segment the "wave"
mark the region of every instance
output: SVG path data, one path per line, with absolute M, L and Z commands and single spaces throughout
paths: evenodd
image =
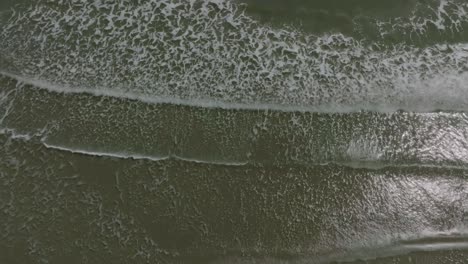
M 212 108 L 242 110 L 248 110 L 292 112 L 340 113 L 352 113 L 364 111 L 369 111 L 381 113 L 391 113 L 399 111 L 408 111 L 420 113 L 443 112 L 468 112 L 468 105 L 465 101 L 465 98 L 457 93 L 455 94 L 446 93 L 446 91 L 428 91 L 424 96 L 412 98 L 407 98 L 408 101 L 403 104 L 375 104 L 371 102 L 361 102 L 360 104 L 350 105 L 336 103 L 325 105 L 308 105 L 274 104 L 257 102 L 253 103 L 239 103 L 206 98 L 200 98 L 188 99 L 173 97 L 167 97 L 155 95 L 148 96 L 148 95 L 136 92 L 132 92 L 131 89 L 118 88 L 98 87 L 75 86 L 68 84 L 54 83 L 50 81 L 42 80 L 36 77 L 30 77 L 0 70 L 0 75 L 13 79 L 23 84 L 52 92 L 70 94 L 86 94 L 99 97 L 102 96 L 127 99 L 152 104 L 167 104 L 207 108 Z M 427 100 L 433 100 L 432 103 L 421 105 L 421 102 L 427 102 Z M 447 82 L 447 78 L 436 82 Z M 433 96 L 436 92 L 438 96 Z M 461 79 L 456 82 L 462 82 Z M 468 75 L 466 75 L 467 80 L 468 82 Z
M 384 42 L 368 41 L 338 33 L 328 33 L 321 35 L 309 35 L 293 29 L 278 29 L 260 24 L 241 10 L 239 6 L 229 1 L 152 1 L 141 3 L 102 1 L 98 3 L 76 3 L 71 5 L 52 1 L 42 1 L 14 14 L 2 28 L 0 61 L 5 61 L 0 70 L 33 79 L 41 80 L 59 87 L 66 87 L 67 92 L 73 90 L 173 103 L 226 107 L 265 109 L 269 108 L 304 109 L 327 112 L 341 112 L 361 110 L 392 111 L 399 109 L 423 112 L 441 110 L 467 111 L 467 86 L 468 43 L 441 43 L 423 47 L 405 44 L 388 45 Z
M 254 110 L 269 111 L 267 110 L 286 112 L 306 112 L 329 113 L 351 113 L 366 110 L 385 113 L 386 112 L 393 112 L 401 109 L 390 106 L 375 106 L 371 105 L 355 106 L 351 105 L 309 106 L 278 104 L 256 103 L 238 103 L 226 101 L 200 98 L 192 99 L 186 99 L 174 97 L 165 97 L 154 95 L 149 96 L 144 94 L 128 91 L 131 89 L 120 89 L 104 87 L 98 87 L 74 86 L 67 84 L 54 83 L 50 81 L 42 80 L 36 77 L 28 77 L 5 71 L 0 71 L 0 75 L 13 79 L 25 85 L 29 85 L 34 88 L 43 89 L 51 92 L 71 94 L 86 94 L 99 97 L 103 96 L 115 98 L 120 98 L 153 104 L 167 104 L 187 106 L 207 108 L 212 108 L 242 110 Z M 465 109 L 458 109 L 461 111 Z
M 259 167 L 270 166 L 274 167 L 278 165 L 248 161 L 222 161 L 208 160 L 189 158 L 173 154 L 162 157 L 152 156 L 142 156 L 137 154 L 123 153 L 97 152 L 87 150 L 54 145 L 44 142 L 41 144 L 50 149 L 54 149 L 67 152 L 99 157 L 104 157 L 126 159 L 157 161 L 161 161 L 170 160 L 204 164 L 226 166 L 257 166 Z M 411 169 L 412 168 L 426 168 L 454 170 L 467 170 L 468 166 L 460 165 L 461 166 L 451 165 L 438 165 L 414 163 L 401 164 L 389 162 L 373 161 L 361 161 L 358 160 L 352 161 L 341 162 L 337 161 L 333 162 L 311 163 L 294 164 L 292 167 L 299 166 L 309 167 L 326 166 L 331 166 L 331 165 L 356 169 L 380 170 L 384 169 L 393 168 Z
M 143 156 L 135 154 L 123 153 L 115 153 L 97 152 L 81 149 L 71 148 L 49 144 L 43 141 L 42 143 L 45 147 L 49 149 L 53 149 L 67 152 L 72 153 L 85 155 L 90 156 L 103 157 L 125 159 L 142 160 L 157 161 L 161 161 L 172 160 L 188 162 L 193 163 L 198 163 L 214 165 L 231 166 L 243 166 L 249 163 L 237 162 L 211 161 L 194 159 L 181 157 L 177 155 L 170 155 L 162 157 L 150 156 Z
M 42 131 L 32 134 L 20 133 L 14 129 L 2 128 L 0 131 L 0 135 L 6 135 L 11 139 L 25 141 L 33 143 L 39 143 L 48 149 L 64 152 L 82 155 L 104 158 L 111 158 L 130 160 L 142 160 L 158 162 L 163 161 L 178 161 L 190 163 L 232 167 L 281 167 L 281 164 L 272 164 L 246 160 L 242 161 L 219 160 L 190 158 L 175 154 L 171 154 L 164 156 L 160 156 L 140 155 L 136 153 L 98 151 L 76 147 L 71 147 L 64 145 L 59 145 L 47 142 L 46 131 Z M 419 163 L 402 163 L 375 161 L 364 161 L 356 160 L 354 161 L 339 161 L 312 163 L 305 163 L 289 164 L 290 167 L 327 167 L 331 166 L 346 167 L 353 169 L 379 170 L 390 169 L 417 169 L 415 168 L 430 169 L 459 170 L 468 170 L 468 166 L 423 164 Z
M 5 91 L 10 96 L 5 96 L 0 104 L 0 112 L 4 111 L 1 126 L 25 134 L 36 134 L 40 132 L 50 145 L 81 151 L 131 157 L 190 159 L 207 163 L 244 164 L 272 166 L 309 166 L 334 163 L 356 168 L 372 168 L 377 169 L 391 166 L 464 168 L 468 162 L 465 154 L 468 122 L 466 114 L 457 112 L 419 113 L 398 112 L 392 113 L 359 112 L 321 113 L 306 111 L 277 111 L 270 108 L 263 110 L 228 109 L 160 103 L 147 104 L 139 100 L 127 100 L 111 95 L 97 95 L 92 93 L 64 92 L 63 87 L 56 86 L 58 93 L 46 85 L 47 89 L 39 89 L 35 86 L 22 86 L 20 82 L 11 82 Z
M 163 157 L 151 156 L 142 156 L 137 154 L 123 153 L 97 152 L 87 150 L 54 145 L 43 142 L 42 143 L 45 147 L 50 149 L 54 149 L 62 151 L 90 156 L 115 158 L 124 159 L 159 161 L 163 161 L 170 160 L 204 164 L 226 166 L 257 166 L 261 167 L 268 166 L 272 166 L 272 164 L 263 164 L 256 162 L 252 162 L 246 161 L 242 162 L 236 161 L 222 161 L 208 160 L 189 158 L 171 154 Z M 386 162 L 372 161 L 364 162 L 360 161 L 342 162 L 336 161 L 338 162 L 327 162 L 312 164 L 310 163 L 301 165 L 305 167 L 330 166 L 332 165 L 357 169 L 380 170 L 390 168 L 428 168 L 454 170 L 467 170 L 468 166 L 442 165 L 420 164 L 416 163 L 412 164 L 393 164 L 390 162 L 384 163 Z

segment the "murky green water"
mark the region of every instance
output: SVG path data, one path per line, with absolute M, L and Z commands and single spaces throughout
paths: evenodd
M 0 242 L 0 263 L 430 263 L 468 263 L 468 254 L 468 3 L 460 0 L 422 0 L 234 1 L 215 0 L 83 1 L 1 1 L 0 6 Z

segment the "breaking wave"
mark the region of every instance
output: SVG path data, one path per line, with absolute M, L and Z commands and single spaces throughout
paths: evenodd
M 436 43 L 422 47 L 405 43 L 388 44 L 384 41 L 370 41 L 340 33 L 308 34 L 299 30 L 276 28 L 260 23 L 246 13 L 240 5 L 229 1 L 154 1 L 102 1 L 82 2 L 42 1 L 13 14 L 1 30 L 0 57 L 1 71 L 50 83 L 57 87 L 66 87 L 71 90 L 118 94 L 118 95 L 195 104 L 202 101 L 207 104 L 258 107 L 273 105 L 284 105 L 332 112 L 359 109 L 390 111 L 401 109 L 420 111 L 449 110 L 465 111 L 468 104 L 467 86 L 468 44 L 463 42 L 455 43 Z M 403 24 L 392 21 L 391 25 L 409 25 L 418 28 L 430 23 L 438 25 L 439 30 L 452 31 L 465 24 L 453 22 L 462 19 L 466 4 L 455 5 L 441 0 L 435 21 L 419 17 L 416 22 Z M 453 27 L 445 26 L 446 21 L 452 21 Z M 383 28 L 378 31 L 387 34 Z

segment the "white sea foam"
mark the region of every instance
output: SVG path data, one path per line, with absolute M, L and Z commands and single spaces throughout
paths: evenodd
M 273 107 L 287 109 L 309 109 L 326 112 L 342 112 L 360 110 L 392 111 L 399 109 L 418 111 L 451 110 L 466 111 L 468 103 L 467 83 L 468 43 L 432 44 L 422 47 L 399 43 L 388 45 L 383 42 L 372 42 L 335 33 L 317 36 L 291 29 L 272 28 L 259 23 L 244 13 L 237 4 L 227 1 L 148 1 L 135 4 L 128 1 L 103 1 L 94 2 L 72 1 L 66 4 L 59 1 L 40 1 L 35 5 L 12 16 L 8 23 L 2 27 L 0 45 L 3 51 L 0 56 L 10 64 L 1 66 L 0 70 L 43 83 L 44 88 L 66 91 L 83 91 L 92 93 L 134 98 L 141 100 L 208 106 L 262 109 Z M 466 17 L 461 15 L 467 8 L 466 4 L 454 5 L 443 0 L 435 13 L 414 27 L 423 27 L 429 23 L 438 25 L 441 31 L 454 29 L 443 25 L 462 25 Z
M 401 100 L 400 104 L 365 102 L 358 104 L 350 104 L 330 103 L 319 105 L 276 103 L 249 102 L 241 103 L 219 100 L 211 98 L 203 98 L 189 99 L 152 95 L 151 96 L 132 91 L 129 89 L 110 88 L 102 86 L 87 87 L 85 86 L 74 86 L 66 83 L 62 84 L 39 79 L 38 77 L 28 77 L 14 73 L 4 71 L 0 71 L 0 75 L 6 76 L 14 79 L 23 84 L 29 85 L 33 88 L 37 88 L 59 93 L 77 94 L 82 93 L 97 96 L 103 96 L 133 100 L 153 104 L 164 104 L 183 105 L 196 107 L 228 109 L 251 110 L 270 110 L 286 112 L 292 112 L 296 111 L 303 112 L 332 113 L 350 113 L 362 111 L 371 111 L 385 113 L 389 113 L 401 110 L 425 113 L 439 111 L 458 111 L 463 112 L 468 111 L 468 102 L 462 88 L 468 81 L 468 75 L 456 76 L 447 75 L 444 79 L 436 79 L 431 86 L 426 86 L 427 91 L 421 90 L 414 93 Z M 444 90 L 435 84 L 446 84 L 452 82 L 461 85 L 456 87 L 457 91 Z
M 8 23 L 2 26 L 0 45 L 0 60 L 11 62 L 0 66 L 0 74 L 32 86 L 60 93 L 81 93 L 127 99 L 156 104 L 162 103 L 214 108 L 322 112 L 354 112 L 364 110 L 391 112 L 401 109 L 422 112 L 441 110 L 468 111 L 468 43 L 431 44 L 423 47 L 399 43 L 388 45 L 383 42 L 372 42 L 334 33 L 317 36 L 291 29 L 272 28 L 259 23 L 247 15 L 235 3 L 223 1 L 147 1 L 136 4 L 129 1 L 116 2 L 104 0 L 95 2 L 71 1 L 66 4 L 60 1 L 42 1 L 12 15 Z M 391 163 L 383 161 L 384 149 L 370 141 L 351 141 L 344 152 L 348 159 L 342 163 L 357 167 L 384 167 Z M 424 21 L 437 24 L 440 30 L 455 30 L 443 25 L 463 24 L 465 5 L 456 6 L 443 0 Z M 416 153 L 418 158 L 441 152 L 441 160 L 465 161 L 463 145 L 453 153 L 442 147 L 436 149 L 423 145 L 427 149 L 426 153 Z M 463 143 L 463 134 L 458 140 Z M 138 153 L 128 154 L 137 157 Z

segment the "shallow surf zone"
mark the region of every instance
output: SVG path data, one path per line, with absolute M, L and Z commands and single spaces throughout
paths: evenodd
M 468 191 L 468 92 L 468 50 L 466 34 L 466 1 L 431 1 L 402 16 L 366 16 L 366 12 L 353 16 L 351 32 L 327 29 L 321 33 L 288 25 L 266 24 L 257 20 L 247 7 L 232 1 L 181 1 L 161 0 L 139 1 L 47 1 L 18 6 L 0 14 L 0 51 L 0 220 L 0 262 L 15 263 L 57 262 L 120 263 L 284 263 L 462 263 L 467 259 Z
M 116 3 L 111 1 L 83 2 L 40 1 L 31 6 L 16 10 L 2 27 L 0 44 L 1 50 L 2 71 L 72 89 L 101 93 L 114 93 L 150 98 L 167 98 L 185 102 L 204 101 L 243 105 L 290 105 L 330 112 L 357 109 L 391 111 L 402 109 L 418 111 L 449 110 L 465 111 L 468 100 L 466 91 L 468 51 L 467 42 L 430 42 L 426 45 L 412 45 L 405 42 L 390 43 L 384 40 L 369 40 L 364 37 L 349 36 L 339 32 L 314 35 L 290 28 L 274 28 L 260 23 L 245 13 L 242 7 L 231 1 L 124 1 Z M 434 18 L 413 14 L 427 23 L 439 23 L 438 32 L 454 32 L 453 28 L 443 25 L 447 21 L 458 21 L 457 26 L 463 27 L 465 4 L 455 5 L 445 2 L 438 9 L 440 14 Z M 414 23 L 408 23 L 416 28 L 421 27 Z M 427 32 L 423 26 L 419 34 Z
M 239 263 L 268 263 L 270 258 L 273 262 L 308 263 L 328 263 L 334 261 L 373 261 L 391 259 L 396 260 L 419 255 L 412 252 L 448 250 L 437 255 L 437 260 L 450 255 L 452 260 L 462 260 L 467 240 L 467 171 L 453 169 L 403 168 L 397 167 L 374 170 L 356 169 L 333 165 L 307 167 L 277 166 L 231 166 L 175 160 L 149 161 L 82 155 L 44 147 L 39 136 L 27 138 L 5 131 L 1 136 L 0 152 L 4 158 L 0 160 L 0 182 L 10 188 L 0 188 L 2 222 L 0 226 L 6 235 L 0 243 L 0 250 L 16 254 L 1 256 L 6 260 L 19 256 L 26 262 L 30 259 L 86 259 L 94 263 L 104 259 L 117 260 L 216 263 L 239 259 Z
M 8 220 L 2 227 L 11 234 L 1 247 L 21 251 L 27 249 L 21 245 L 22 221 L 30 217 L 36 221 L 38 230 L 29 239 L 38 250 L 24 255 L 47 258 L 69 256 L 78 249 L 91 259 L 99 259 L 95 252 L 106 249 L 110 258 L 126 259 L 133 256 L 142 261 L 165 259 L 170 262 L 269 263 L 329 263 L 335 261 L 373 261 L 418 259 L 417 252 L 437 251 L 441 263 L 442 255 L 460 259 L 466 250 L 467 192 L 466 143 L 468 119 L 465 113 L 454 112 L 410 113 L 401 111 L 394 113 L 359 112 L 347 113 L 322 113 L 302 111 L 235 109 L 146 102 L 134 99 L 79 93 L 56 92 L 25 84 L 9 77 L 2 77 L 3 95 L 0 107 L 3 161 L 0 165 L 0 179 L 8 189 L 0 188 L 7 202 L 1 205 Z M 60 197 L 59 202 L 47 200 L 32 203 L 30 193 L 21 194 L 25 180 L 32 189 L 34 198 L 45 194 Z M 91 227 L 78 226 L 73 230 L 64 218 L 76 210 L 88 212 L 75 214 L 72 222 L 90 222 Z M 56 234 L 47 227 L 49 218 L 55 219 Z M 65 235 L 70 243 L 56 244 Z M 96 242 L 90 245 L 81 241 L 90 239 Z M 63 256 L 47 249 L 55 249 Z
M 0 79 L 5 95 L 0 105 L 1 127 L 19 134 L 41 135 L 42 141 L 47 147 L 63 149 L 79 153 L 154 160 L 169 159 L 189 160 L 210 164 L 229 164 L 235 166 L 249 164 L 293 166 L 312 166 L 332 163 L 371 169 L 396 166 L 411 167 L 426 167 L 467 168 L 468 117 L 465 113 L 455 112 L 411 113 L 402 111 L 391 113 L 368 112 L 322 113 L 304 110 L 276 109 L 222 108 L 161 102 L 157 103 L 125 98 L 84 93 L 57 92 L 30 85 L 9 77 L 4 77 Z

